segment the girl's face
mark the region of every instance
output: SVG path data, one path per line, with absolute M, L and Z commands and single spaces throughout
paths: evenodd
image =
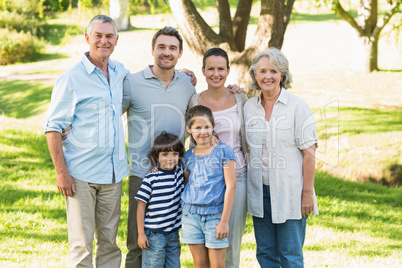
M 193 118 L 193 122 L 191 126 L 186 128 L 188 129 L 187 130 L 192 136 L 197 145 L 197 146 L 204 145 L 209 145 L 212 137 L 213 127 L 211 122 L 207 116 L 197 116 Z
M 168 152 L 160 152 L 158 158 L 159 166 L 161 169 L 169 171 L 174 169 L 174 168 L 179 162 L 179 152 L 174 151 L 170 151 Z
M 227 67 L 227 62 L 225 58 L 221 56 L 210 56 L 205 59 L 205 66 L 202 70 L 204 76 L 205 76 L 208 87 L 213 88 L 217 88 L 224 87 L 227 77 L 229 74 L 229 70 Z
M 263 93 L 278 94 L 280 91 L 281 73 L 278 68 L 271 64 L 269 57 L 264 57 L 259 60 L 255 73 L 255 77 L 257 82 Z

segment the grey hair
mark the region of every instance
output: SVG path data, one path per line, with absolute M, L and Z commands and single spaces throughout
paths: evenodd
M 249 73 L 252 80 L 251 84 L 248 86 L 252 89 L 260 90 L 261 89 L 258 84 L 255 77 L 255 72 L 257 68 L 258 62 L 264 57 L 268 57 L 272 65 L 276 67 L 281 73 L 281 79 L 280 86 L 286 89 L 291 88 L 291 83 L 293 82 L 291 74 L 289 70 L 289 64 L 287 59 L 284 55 L 278 48 L 271 47 L 256 55 L 253 59 L 251 67 L 249 69 Z
M 166 35 L 175 37 L 179 40 L 180 46 L 179 45 L 180 53 L 183 49 L 183 39 L 177 29 L 174 28 L 169 26 L 165 26 L 165 27 L 157 31 L 154 35 L 152 39 L 152 46 L 153 50 L 156 42 L 156 39 L 161 35 Z
M 87 33 L 89 36 L 92 30 L 93 23 L 97 22 L 104 23 L 108 23 L 113 24 L 115 31 L 116 36 L 118 36 L 118 32 L 116 24 L 114 20 L 108 16 L 104 15 L 97 15 L 90 21 L 87 29 Z

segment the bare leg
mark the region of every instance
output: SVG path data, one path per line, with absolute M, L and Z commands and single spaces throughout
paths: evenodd
M 195 268 L 207 268 L 209 267 L 208 258 L 208 250 L 205 246 L 204 244 L 189 244 L 189 247 L 192 254 L 194 260 L 194 264 Z
M 225 266 L 224 260 L 226 251 L 226 248 L 221 248 L 223 249 L 208 249 L 209 259 L 211 264 L 211 268 L 224 268 Z

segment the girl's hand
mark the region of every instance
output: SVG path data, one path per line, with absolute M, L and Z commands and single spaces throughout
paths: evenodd
M 216 238 L 219 239 L 227 238 L 228 237 L 229 227 L 228 223 L 225 223 L 221 221 L 217 226 L 216 229 Z
M 150 171 L 149 173 L 154 173 L 159 171 L 158 167 L 154 166 Z
M 145 234 L 143 233 L 144 234 L 139 234 L 138 237 L 138 246 L 142 249 L 148 249 L 149 247 L 149 242 Z

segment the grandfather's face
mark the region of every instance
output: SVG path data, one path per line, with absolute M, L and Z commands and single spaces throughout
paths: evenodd
M 90 34 L 85 33 L 85 38 L 90 47 L 90 57 L 98 61 L 103 61 L 108 60 L 110 56 L 113 52 L 115 47 L 117 44 L 118 37 L 116 34 L 114 26 L 112 23 L 108 23 L 94 22 L 92 26 L 92 30 Z
M 152 49 L 152 54 L 154 58 L 155 65 L 162 69 L 170 69 L 175 68 L 179 58 L 182 56 L 182 51 L 180 51 L 180 42 L 175 36 L 163 35 L 159 35 L 155 41 L 155 45 Z

